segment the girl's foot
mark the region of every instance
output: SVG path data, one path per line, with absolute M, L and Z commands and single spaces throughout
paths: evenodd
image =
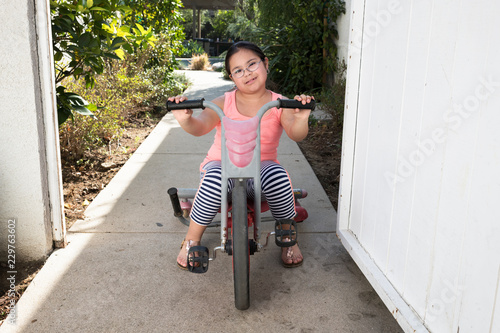
M 178 267 L 184 270 L 188 270 L 187 263 L 189 247 L 201 245 L 199 241 L 188 240 L 184 239 L 182 242 L 181 247 L 179 254 L 177 258 L 177 263 Z
M 297 243 L 291 247 L 283 247 L 282 250 L 281 259 L 284 267 L 289 268 L 297 267 L 302 265 L 303 261 L 303 257 Z

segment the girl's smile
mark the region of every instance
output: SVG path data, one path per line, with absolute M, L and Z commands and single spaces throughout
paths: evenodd
M 255 82 L 257 78 L 255 77 L 252 78 L 246 82 L 244 83 L 248 85 L 255 83 L 253 82 Z

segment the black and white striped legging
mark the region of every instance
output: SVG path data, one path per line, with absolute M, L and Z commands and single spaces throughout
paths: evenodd
M 265 196 L 274 219 L 292 219 L 295 215 L 295 206 L 292 185 L 287 171 L 279 164 L 273 161 L 261 161 L 261 182 L 262 192 Z M 221 166 L 220 161 L 213 161 L 207 163 L 203 168 L 201 175 L 201 181 L 198 191 L 194 200 L 190 216 L 195 223 L 205 226 L 211 223 L 221 206 Z M 249 180 L 247 187 L 247 196 L 252 199 L 254 195 L 254 187 L 253 180 Z M 233 180 L 229 180 L 228 188 L 229 198 L 234 185 Z

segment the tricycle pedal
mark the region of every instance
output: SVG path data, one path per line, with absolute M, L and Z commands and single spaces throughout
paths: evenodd
M 284 247 L 291 247 L 297 243 L 297 239 L 296 222 L 292 219 L 282 219 L 280 220 L 276 220 L 275 225 L 275 241 L 277 246 Z
M 203 273 L 207 272 L 208 268 L 209 260 L 209 251 L 207 247 L 201 246 L 194 246 L 189 248 L 188 253 L 188 268 L 190 272 L 197 273 Z

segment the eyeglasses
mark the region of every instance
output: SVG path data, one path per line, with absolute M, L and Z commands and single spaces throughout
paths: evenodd
M 246 69 L 238 69 L 234 71 L 231 75 L 234 78 L 240 78 L 244 76 L 245 70 L 252 72 L 256 71 L 259 67 L 259 66 L 262 61 L 261 59 L 260 61 L 256 62 L 255 61 L 250 63 L 247 67 Z

